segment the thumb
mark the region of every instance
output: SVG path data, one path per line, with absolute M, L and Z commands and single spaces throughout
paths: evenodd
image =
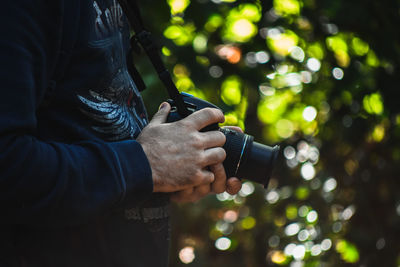
M 168 114 L 169 114 L 171 107 L 169 103 L 165 102 L 163 102 L 160 106 L 158 112 L 155 114 L 150 122 L 150 124 L 161 124 L 166 122 Z
M 227 180 L 227 188 L 226 190 L 229 194 L 233 195 L 237 194 L 240 190 L 242 186 L 242 185 L 241 181 L 237 178 L 236 177 L 232 177 Z

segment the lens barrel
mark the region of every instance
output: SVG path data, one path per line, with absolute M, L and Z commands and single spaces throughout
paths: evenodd
M 279 146 L 270 147 L 253 141 L 255 138 L 249 135 L 234 131 L 227 128 L 221 128 L 220 130 L 226 135 L 226 142 L 223 147 L 226 152 L 226 158 L 223 164 L 224 166 L 227 177 L 237 177 L 240 179 L 247 179 L 261 184 L 267 187 L 274 166 L 279 153 Z

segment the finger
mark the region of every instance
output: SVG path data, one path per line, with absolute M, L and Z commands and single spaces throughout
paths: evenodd
M 226 175 L 225 170 L 222 164 L 217 164 L 209 166 L 210 170 L 214 173 L 215 179 L 213 183 L 211 185 L 211 191 L 218 194 L 224 192 L 226 189 Z
M 197 130 L 200 130 L 209 125 L 215 123 L 220 123 L 224 122 L 225 119 L 223 114 L 221 110 L 213 108 L 205 108 L 200 110 L 199 110 L 191 114 L 187 117 L 181 121 L 187 123 L 192 126 Z
M 240 190 L 242 186 L 242 185 L 241 181 L 237 178 L 236 177 L 232 177 L 227 180 L 227 188 L 226 190 L 229 194 L 233 195 L 237 194 Z
M 226 153 L 224 149 L 220 147 L 213 147 L 215 148 L 210 148 L 205 150 L 203 153 L 204 159 L 203 157 L 203 162 L 202 162 L 204 167 L 207 166 L 211 165 L 218 164 L 222 163 L 225 159 L 226 157 Z
M 232 130 L 238 132 L 243 133 L 243 131 L 240 127 L 236 126 L 224 126 L 223 128 L 231 129 Z
M 222 132 L 218 131 L 209 131 L 207 132 L 199 132 L 199 133 L 201 137 L 204 141 L 203 145 L 204 143 L 205 148 L 220 147 L 224 145 L 226 141 L 226 137 L 225 136 Z
M 215 177 L 213 173 L 210 171 L 203 169 L 201 170 L 199 170 L 199 172 L 193 180 L 191 184 L 193 186 L 199 186 L 212 183 L 215 181 Z
M 163 102 L 160 106 L 158 111 L 153 117 L 149 124 L 161 124 L 166 122 L 167 118 L 171 108 L 170 104 L 166 102 Z

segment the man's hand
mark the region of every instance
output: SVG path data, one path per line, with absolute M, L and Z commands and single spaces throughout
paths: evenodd
M 224 168 L 222 164 L 218 164 L 209 166 L 210 170 L 214 173 L 215 177 L 215 181 L 210 185 L 203 185 L 176 192 L 171 195 L 171 201 L 180 203 L 189 202 L 195 202 L 199 200 L 205 196 L 211 193 L 217 193 L 227 192 L 232 195 L 236 194 L 240 191 L 242 184 L 238 178 L 234 177 L 227 179 L 226 174 Z M 243 132 L 241 128 L 236 126 L 226 126 L 226 127 L 239 132 Z
M 210 188 L 210 184 L 215 181 L 217 175 L 221 175 L 222 163 L 227 155 L 222 147 L 226 140 L 225 135 L 219 131 L 198 132 L 199 130 L 213 123 L 220 123 L 224 121 L 224 115 L 220 110 L 216 109 L 207 108 L 197 111 L 185 118 L 179 121 L 171 123 L 165 123 L 171 107 L 168 103 L 163 103 L 160 109 L 138 137 L 137 140 L 142 146 L 151 166 L 154 186 L 153 192 L 175 192 L 195 187 L 199 187 L 200 194 L 204 193 L 206 188 Z M 207 166 L 217 166 L 215 167 L 207 168 Z

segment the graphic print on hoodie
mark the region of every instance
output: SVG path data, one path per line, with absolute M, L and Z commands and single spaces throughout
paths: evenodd
M 128 71 L 126 64 L 126 49 L 124 49 L 124 38 L 122 30 L 124 26 L 123 13 L 122 9 L 118 3 L 114 0 L 113 5 L 103 11 L 95 0 L 92 5 L 97 15 L 95 22 L 95 27 L 97 40 L 91 40 L 88 44 L 90 48 L 97 50 L 102 53 L 110 68 L 106 77 L 99 77 L 98 87 L 83 91 L 85 94 L 79 94 L 78 97 L 83 105 L 80 110 L 95 123 L 92 129 L 98 133 L 101 137 L 108 141 L 117 141 L 127 139 L 135 138 L 148 122 L 144 106 L 138 91 Z

